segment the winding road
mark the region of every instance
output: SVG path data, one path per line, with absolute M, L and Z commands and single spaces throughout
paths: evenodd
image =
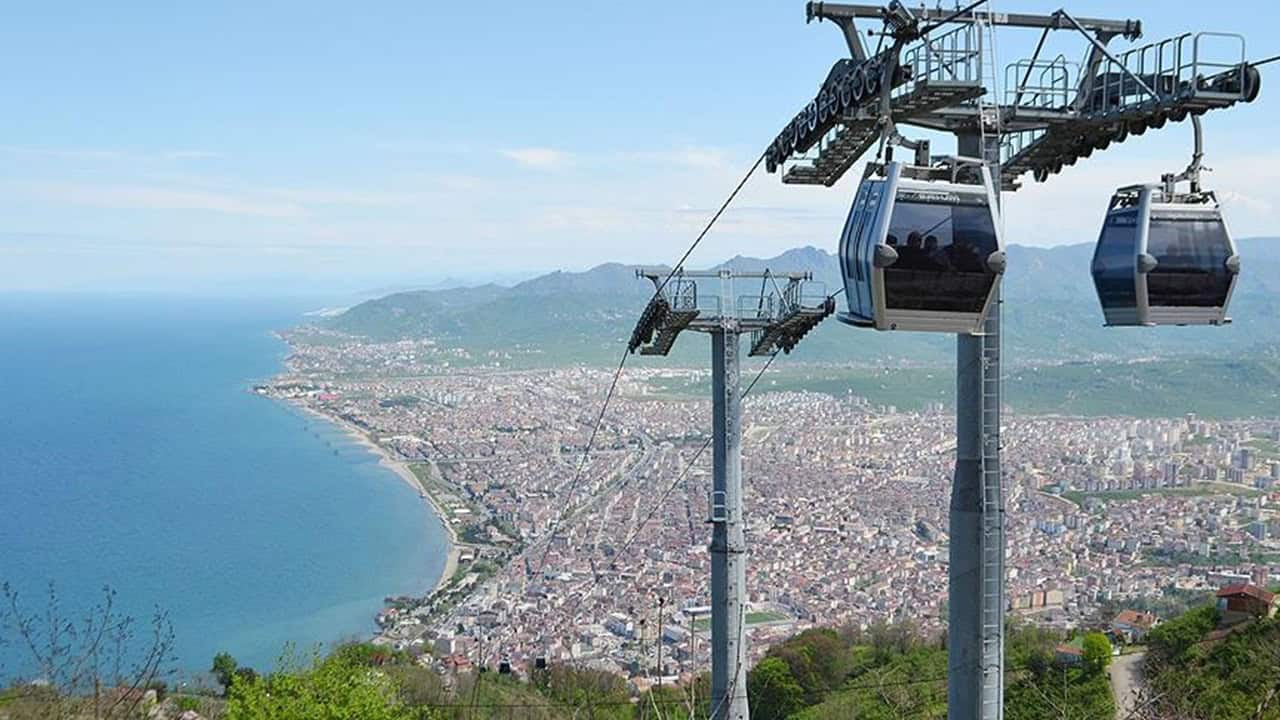
M 1108 669 L 1115 699 L 1117 720 L 1126 720 L 1134 710 L 1136 695 L 1142 683 L 1141 669 L 1145 655 L 1144 651 L 1130 654 L 1117 656 L 1113 660 Z

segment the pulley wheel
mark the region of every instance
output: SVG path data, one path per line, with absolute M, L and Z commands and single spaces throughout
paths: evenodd
M 867 63 L 865 73 L 866 79 L 865 84 L 866 96 L 873 96 L 880 92 L 881 88 L 881 80 L 882 68 L 879 63 Z
M 1244 76 L 1244 86 L 1242 89 L 1242 96 L 1246 102 L 1253 102 L 1257 98 L 1260 91 L 1261 79 L 1260 72 L 1256 66 L 1250 66 L 1245 69 Z
M 865 73 L 863 67 L 859 66 L 849 75 L 849 82 L 854 102 L 860 105 L 866 96 L 866 82 Z

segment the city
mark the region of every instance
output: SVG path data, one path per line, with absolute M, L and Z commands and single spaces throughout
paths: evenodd
M 583 456 L 610 374 L 599 369 L 500 370 L 430 341 L 368 343 L 306 328 L 292 332 L 288 371 L 258 392 L 303 405 L 368 435 L 397 459 L 410 464 L 463 542 L 461 569 L 430 597 L 398 598 L 380 617 L 381 641 L 403 648 L 429 647 L 439 662 L 463 668 L 479 663 L 521 672 L 540 661 L 571 661 L 650 682 L 662 639 L 663 675 L 692 677 L 708 664 L 707 527 L 710 401 L 667 391 L 675 378 L 696 385 L 707 371 L 642 368 L 625 372 L 591 454 Z M 1063 631 L 1110 621 L 1098 612 L 1172 592 L 1211 591 L 1234 581 L 1264 585 L 1280 567 L 1280 516 L 1273 511 L 1280 474 L 1280 422 L 1270 420 L 1215 421 L 1191 416 L 1157 419 L 1026 416 L 1008 412 L 1003 431 L 1008 505 L 1008 592 L 1010 613 Z M 767 373 L 744 405 L 750 647 L 757 657 L 771 644 L 810 626 L 854 626 L 909 622 L 935 636 L 945 628 L 948 493 L 955 449 L 953 413 L 938 405 L 914 412 L 866 402 L 853 393 L 770 392 Z

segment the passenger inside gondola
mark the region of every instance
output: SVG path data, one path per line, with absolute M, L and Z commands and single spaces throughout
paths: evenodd
M 995 232 L 989 208 L 982 204 L 964 204 L 928 203 L 898 200 L 894 206 L 887 243 L 894 246 L 898 237 L 907 237 L 906 246 L 896 247 L 899 259 L 885 270 L 886 306 L 895 309 L 958 312 L 981 312 L 995 276 L 984 260 L 997 249 Z

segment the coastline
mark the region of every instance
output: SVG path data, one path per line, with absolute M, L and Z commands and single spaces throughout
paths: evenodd
M 351 439 L 378 457 L 379 464 L 393 472 L 423 498 L 434 516 L 440 521 L 446 532 L 448 540 L 448 549 L 445 563 L 440 576 L 433 585 L 425 589 L 424 596 L 434 594 L 450 580 L 458 569 L 461 553 L 460 540 L 445 510 L 419 480 L 408 464 L 395 458 L 384 448 L 374 441 L 362 430 L 340 418 L 328 415 L 296 400 L 288 400 L 289 404 L 316 418 L 338 427 Z

